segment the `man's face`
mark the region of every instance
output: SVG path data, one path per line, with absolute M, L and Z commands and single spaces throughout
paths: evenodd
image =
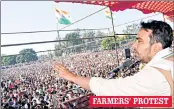
M 132 46 L 135 51 L 135 56 L 139 58 L 142 62 L 147 63 L 151 60 L 152 56 L 151 51 L 150 39 L 149 35 L 150 35 L 152 31 L 151 30 L 145 31 L 144 29 L 140 29 L 140 30 L 137 35 L 136 39 L 137 39 L 136 41 Z

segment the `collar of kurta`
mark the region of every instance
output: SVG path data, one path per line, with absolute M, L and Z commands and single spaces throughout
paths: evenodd
M 168 57 L 173 55 L 173 53 L 171 49 L 170 48 L 166 48 L 162 50 L 157 53 L 148 64 L 145 65 L 147 66 L 151 66 L 154 62 Z

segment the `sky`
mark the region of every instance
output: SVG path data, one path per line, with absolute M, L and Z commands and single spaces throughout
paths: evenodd
M 55 7 L 66 11 L 69 12 L 73 21 L 76 21 L 90 14 L 103 8 L 105 7 L 103 6 L 91 5 L 72 3 L 55 3 L 52 1 L 2 1 L 1 4 L 1 33 L 16 32 L 37 31 L 52 30 L 56 30 L 57 28 L 55 13 L 54 9 Z M 57 32 L 51 32 L 47 33 L 42 33 L 20 34 L 12 34 L 8 35 L 4 34 L 1 34 L 1 45 L 22 43 L 33 42 L 48 41 L 55 40 L 57 36 Z M 84 20 L 77 23 L 66 28 L 64 28 L 68 30 L 80 28 L 78 29 L 86 29 L 93 28 L 97 29 L 102 28 L 107 28 L 112 27 L 112 23 L 111 20 L 106 18 L 104 14 L 104 13 L 106 9 Z M 157 14 L 158 13 L 144 14 L 140 11 L 133 9 L 128 9 L 124 11 L 114 12 L 115 16 L 114 23 L 115 26 L 121 24 L 131 21 L 139 19 Z M 32 48 L 36 51 L 42 51 L 47 50 L 54 49 L 54 47 L 55 43 L 50 43 L 46 44 L 42 44 L 28 45 L 19 46 L 1 47 L 1 54 L 11 55 L 12 54 L 18 54 L 20 50 L 27 48 Z M 134 22 L 133 23 L 138 23 L 141 21 L 146 21 L 150 19 L 159 20 L 163 20 L 163 15 L 159 13 L 158 15 L 148 18 Z M 126 26 L 126 25 L 122 25 L 115 28 L 116 33 L 122 33 L 122 31 Z M 70 31 L 68 31 L 60 32 L 60 36 L 63 37 Z M 67 25 L 58 24 L 58 28 L 60 29 L 66 26 Z M 173 29 L 173 23 L 169 21 L 167 21 L 172 27 Z M 106 30 L 102 32 L 106 32 L 109 30 Z M 130 23 L 129 23 L 128 25 L 132 24 Z

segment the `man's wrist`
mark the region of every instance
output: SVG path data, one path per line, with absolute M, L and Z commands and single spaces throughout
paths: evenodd
M 72 77 L 72 82 L 74 82 L 74 84 L 77 78 L 79 76 L 74 74 Z
M 72 73 L 72 75 L 67 76 L 65 79 L 69 81 L 75 82 L 77 75 Z

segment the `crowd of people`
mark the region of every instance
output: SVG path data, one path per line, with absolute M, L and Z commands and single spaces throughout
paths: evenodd
M 2 99 L 2 107 L 5 109 L 53 109 L 61 103 L 76 97 L 79 97 L 91 93 L 90 91 L 84 89 L 77 85 L 56 76 L 56 72 L 53 70 L 52 66 L 53 62 L 61 63 L 65 65 L 70 71 L 82 76 L 89 77 L 98 77 L 107 78 L 108 72 L 117 67 L 118 63 L 116 62 L 122 63 L 125 59 L 124 53 L 124 49 L 118 49 L 118 60 L 115 50 L 108 50 L 100 52 L 92 52 L 76 54 L 70 56 L 57 58 L 50 60 L 38 61 L 22 64 L 12 66 L 6 69 L 2 69 L 2 78 L 1 83 L 2 93 L 1 91 Z M 122 77 L 131 76 L 130 70 L 128 74 L 121 74 Z M 132 71 L 138 71 L 137 68 Z
M 2 90 L 1 95 L 1 105 L 3 109 L 53 109 L 60 105 L 63 102 L 91 93 L 90 91 L 84 89 L 77 85 L 56 76 L 56 72 L 54 71 L 52 66 L 53 62 L 64 64 L 70 71 L 79 75 L 87 77 L 98 77 L 107 78 L 109 72 L 118 66 L 118 60 L 120 64 L 125 61 L 125 55 L 124 50 L 125 49 L 121 48 L 117 50 L 119 51 L 113 50 L 109 50 L 98 52 L 91 52 L 81 53 L 63 57 L 61 57 L 49 60 L 39 60 L 34 62 L 12 65 L 14 66 L 6 66 L 6 68 L 1 69 L 2 74 L 1 87 Z M 126 71 L 126 72 L 122 70 L 117 76 L 123 78 L 134 75 L 135 73 L 139 71 L 139 66 L 130 69 Z M 130 58 L 135 62 L 137 58 Z M 128 47 L 131 43 L 125 45 Z M 131 51 L 131 55 L 133 55 L 133 51 Z M 118 52 L 118 59 L 116 54 L 117 54 Z

